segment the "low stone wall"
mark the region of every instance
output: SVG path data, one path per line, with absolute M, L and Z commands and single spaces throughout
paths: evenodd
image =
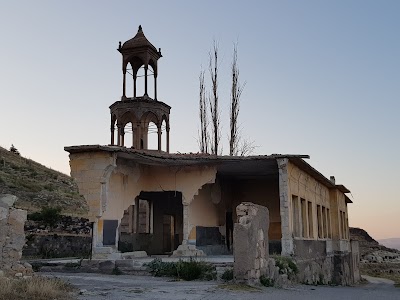
M 13 206 L 17 199 L 17 197 L 12 195 L 7 194 L 5 195 L 0 195 L 0 273 L 10 276 L 22 277 L 32 274 L 32 269 L 30 264 L 26 263 L 21 263 L 20 261 L 22 254 L 22 249 L 25 243 L 24 223 L 25 223 L 27 216 L 27 212 L 24 210 L 14 208 Z
M 25 240 L 27 240 L 22 253 L 25 258 L 31 258 L 35 257 L 46 258 L 75 257 L 79 257 L 86 258 L 90 256 L 91 248 L 91 236 L 87 235 L 79 236 L 80 235 L 57 234 L 46 235 L 42 234 L 28 234 Z
M 59 220 L 53 228 L 43 222 L 39 221 L 30 220 L 28 219 L 25 223 L 25 230 L 26 234 L 30 233 L 35 234 L 61 234 L 59 233 L 65 234 L 86 235 L 90 235 L 91 231 L 91 224 L 88 219 L 68 216 L 62 215 Z

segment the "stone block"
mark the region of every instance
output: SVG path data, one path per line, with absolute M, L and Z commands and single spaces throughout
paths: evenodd
M 0 223 L 3 220 L 7 220 L 9 213 L 9 209 L 4 207 L 1 207 L 0 205 Z M 5 226 L 5 223 L 4 225 L 2 224 L 1 223 L 2 227 L 0 228 L 5 228 L 2 226 Z
M 124 259 L 128 259 L 139 258 L 146 257 L 148 256 L 146 251 L 136 251 L 132 252 L 126 252 L 121 254 L 121 257 Z
M 243 202 L 236 209 L 238 217 L 238 223 L 235 224 L 233 233 L 234 251 L 234 275 L 235 281 L 250 284 L 258 284 L 260 276 L 266 273 L 266 266 L 261 267 L 261 259 L 268 260 L 268 238 L 267 234 L 269 227 L 269 210 L 265 207 L 248 202 Z
M 17 196 L 9 194 L 3 194 L 1 195 L 0 196 L 0 207 L 8 208 L 12 207 L 17 200 L 18 199 Z

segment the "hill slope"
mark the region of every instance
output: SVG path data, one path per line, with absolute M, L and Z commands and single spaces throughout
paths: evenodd
M 59 207 L 62 209 L 62 213 L 84 216 L 87 211 L 87 207 L 85 199 L 79 195 L 77 186 L 71 177 L 48 168 L 32 160 L 23 157 L 0 147 L 0 194 L 11 194 L 16 195 L 19 199 L 16 204 L 16 207 L 25 209 L 29 212 L 38 211 L 44 206 Z

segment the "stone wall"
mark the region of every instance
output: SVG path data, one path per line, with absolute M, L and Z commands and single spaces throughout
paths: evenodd
M 25 223 L 27 216 L 27 212 L 24 210 L 14 208 L 13 206 L 17 199 L 16 196 L 6 194 L 4 195 L 0 195 L 0 273 L 4 273 L 6 275 L 14 275 L 18 277 L 29 275 L 32 273 L 32 269 L 30 265 L 26 263 L 19 263 L 22 255 L 22 249 L 25 243 L 24 223 Z
M 34 258 L 38 257 L 43 258 L 76 257 L 86 258 L 90 256 L 91 248 L 91 236 L 89 235 L 48 234 L 27 234 L 27 240 L 22 253 L 25 258 Z
M 259 284 L 260 276 L 266 274 L 269 256 L 268 245 L 269 213 L 268 208 L 248 202 L 244 202 L 237 206 L 236 211 L 238 218 L 238 223 L 235 224 L 233 233 L 234 249 L 234 278 L 236 282 L 242 282 L 250 284 Z

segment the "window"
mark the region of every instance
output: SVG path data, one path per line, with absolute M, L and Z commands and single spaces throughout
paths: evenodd
M 299 205 L 299 201 L 298 196 L 292 195 L 292 222 L 293 226 L 292 228 L 294 237 L 300 237 L 300 220 Z
M 323 205 L 322 207 L 322 237 L 325 238 L 327 237 L 327 233 L 326 218 L 326 209 Z
M 302 231 L 302 237 L 307 238 L 308 236 L 308 232 L 307 215 L 306 203 L 305 199 L 301 198 L 301 207 Z
M 312 202 L 308 201 L 308 228 L 309 232 L 308 234 L 309 238 L 314 238 L 313 221 L 313 207 Z
M 328 232 L 327 236 L 328 238 L 332 238 L 331 225 L 330 209 L 328 207 L 327 210 L 327 228 Z
M 317 217 L 318 233 L 318 238 L 322 238 L 323 237 L 322 234 L 322 223 L 321 210 L 321 206 L 319 205 L 317 205 Z

